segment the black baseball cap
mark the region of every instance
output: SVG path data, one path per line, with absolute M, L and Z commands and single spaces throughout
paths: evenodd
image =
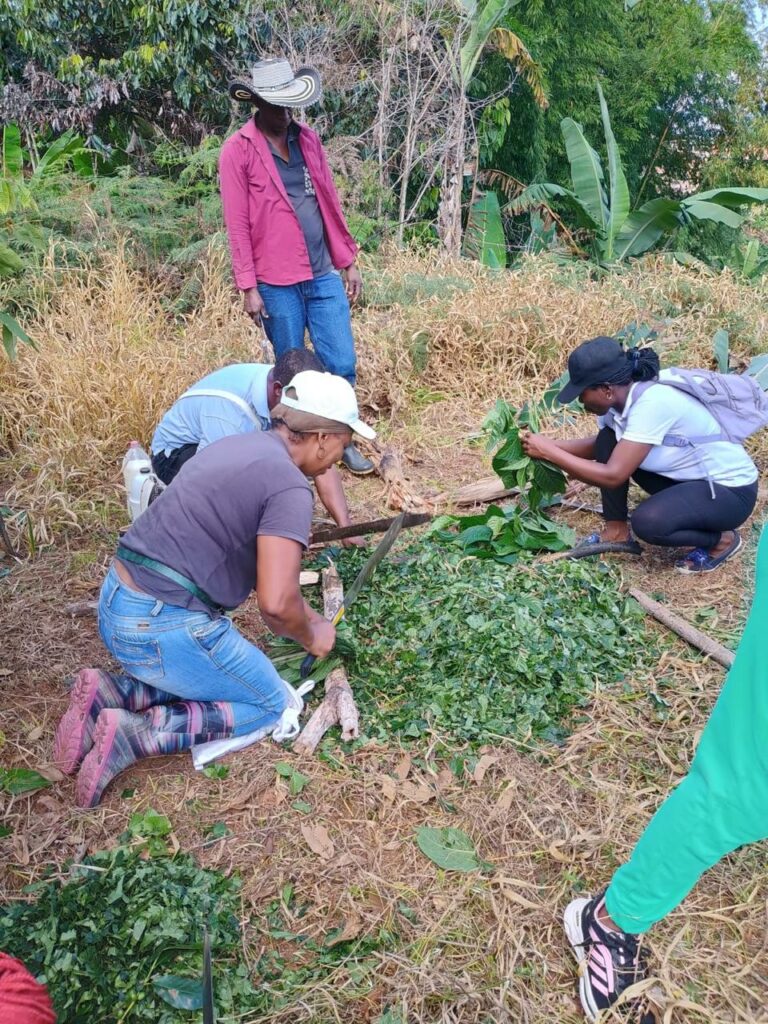
M 557 396 L 557 401 L 562 404 L 568 404 L 573 401 L 587 388 L 607 382 L 611 382 L 627 368 L 627 358 L 624 349 L 613 337 L 601 336 L 581 343 L 570 355 L 568 359 L 569 381 Z

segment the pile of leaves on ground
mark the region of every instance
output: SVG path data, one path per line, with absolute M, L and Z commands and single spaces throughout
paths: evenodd
M 546 564 L 522 558 L 513 566 L 464 556 L 459 552 L 424 539 L 399 550 L 382 564 L 348 613 L 343 660 L 361 710 L 367 736 L 383 740 L 393 736 L 406 740 L 432 734 L 448 742 L 489 743 L 501 738 L 557 740 L 563 736 L 574 711 L 588 703 L 598 680 L 602 687 L 618 684 L 647 659 L 650 643 L 638 605 L 620 591 L 618 571 L 607 564 L 565 560 Z M 338 557 L 338 567 L 346 587 L 350 586 L 367 553 L 345 549 Z
M 169 850 L 170 822 L 167 817 L 151 810 L 133 815 L 130 830 L 115 850 L 99 852 L 70 867 L 68 878 L 37 882 L 25 890 L 31 901 L 14 903 L 0 909 L 0 949 L 20 959 L 49 990 L 60 1024 L 106 1021 L 128 1024 L 176 1024 L 183 1020 L 198 1020 L 203 1001 L 202 963 L 203 927 L 211 938 L 216 1019 L 221 1022 L 248 1019 L 294 1004 L 315 983 L 323 983 L 342 966 L 348 971 L 347 999 L 370 993 L 371 979 L 380 965 L 380 952 L 396 949 L 399 941 L 392 926 L 361 937 L 347 935 L 340 927 L 313 941 L 294 923 L 313 908 L 296 903 L 293 883 L 283 884 L 278 898 L 265 905 L 263 915 L 249 920 L 245 942 L 253 941 L 254 957 L 250 967 L 242 956 L 240 885 L 238 877 L 200 868 L 189 854 Z M 440 863 L 450 855 L 454 870 L 473 870 L 482 866 L 466 836 L 459 832 L 449 849 L 439 830 L 424 829 L 425 855 Z
M 153 1024 L 176 1024 L 181 1018 L 178 1010 L 198 1009 L 202 1004 L 202 951 L 204 926 L 208 928 L 217 965 L 216 1003 L 221 1011 L 240 1011 L 251 1004 L 253 991 L 246 966 L 239 961 L 239 882 L 199 867 L 189 855 L 167 856 L 165 836 L 172 830 L 168 819 L 151 811 L 135 815 L 123 846 L 88 857 L 70 868 L 70 878 L 64 883 L 58 879 L 36 883 L 26 890 L 35 902 L 10 904 L 0 910 L 0 948 L 23 961 L 30 971 L 48 986 L 60 1024 L 106 1020 Z

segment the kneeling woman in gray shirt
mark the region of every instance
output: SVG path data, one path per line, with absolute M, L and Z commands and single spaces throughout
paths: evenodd
M 316 657 L 325 657 L 335 645 L 335 628 L 304 601 L 299 588 L 300 560 L 309 539 L 314 498 L 306 477 L 318 477 L 339 460 L 354 431 L 371 439 L 375 432 L 360 420 L 353 389 L 342 377 L 307 370 L 296 375 L 272 413 L 274 430 L 227 437 L 211 445 L 185 465 L 174 482 L 126 532 L 101 590 L 98 615 L 101 638 L 125 674 L 85 668 L 78 673 L 67 710 L 56 732 L 54 759 L 64 773 L 79 769 L 76 792 L 79 806 L 96 806 L 111 779 L 142 757 L 181 751 L 203 742 L 244 735 L 278 723 L 291 695 L 265 654 L 243 637 L 224 613 L 242 604 L 255 587 L 261 616 L 272 631 L 295 640 Z

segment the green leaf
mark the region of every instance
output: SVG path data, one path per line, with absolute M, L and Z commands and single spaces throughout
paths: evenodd
M 768 353 L 753 357 L 746 369 L 745 373 L 752 378 L 766 391 L 768 391 Z
M 32 183 L 36 182 L 55 171 L 60 170 L 74 155 L 83 149 L 83 139 L 70 128 L 48 147 L 36 166 L 32 176 Z
M 599 237 L 603 239 L 607 236 L 609 214 L 604 186 L 603 168 L 598 155 L 589 144 L 580 125 L 571 118 L 564 118 L 561 123 L 561 129 L 570 166 L 573 192 L 587 210 L 597 227 Z
M 207 836 L 212 839 L 220 839 L 229 835 L 230 831 L 225 823 L 219 821 L 207 826 L 204 831 Z
M 614 240 L 626 221 L 630 211 L 630 195 L 617 144 L 613 133 L 607 106 L 601 86 L 598 81 L 597 87 L 608 156 L 609 194 L 609 218 L 603 255 L 606 261 L 612 261 Z
M 464 872 L 492 869 L 492 866 L 478 857 L 473 842 L 465 832 L 456 828 L 442 828 L 421 827 L 417 829 L 417 843 L 422 853 L 443 869 Z
M 726 206 L 720 205 L 715 202 L 695 201 L 691 199 L 682 200 L 681 209 L 684 218 L 691 218 L 695 220 L 707 220 L 734 228 L 739 228 L 743 223 L 745 217 Z
M 24 262 L 18 254 L 6 244 L 0 242 L 0 278 L 11 276 L 20 272 L 24 267 Z
M 200 1010 L 203 1005 L 202 979 L 193 979 L 180 977 L 176 975 L 167 975 L 153 978 L 152 983 L 157 994 L 167 1003 L 176 1009 L 189 1010 Z
M 11 827 L 3 825 L 0 825 L 0 839 L 6 838 L 14 833 Z
M 227 778 L 230 770 L 228 766 L 212 763 L 203 768 L 203 773 L 207 778 L 212 779 L 222 780 Z
M 508 12 L 520 2 L 520 0 L 481 0 L 473 8 L 467 20 L 468 35 L 460 51 L 460 67 L 459 80 L 462 87 L 466 90 L 481 54 L 488 41 L 491 34 Z
M 715 334 L 713 340 L 713 350 L 717 368 L 720 373 L 727 374 L 729 371 L 730 362 L 729 351 L 729 332 L 723 329 L 718 329 Z
M 4 129 L 3 134 L 2 159 L 2 168 L 3 176 L 7 179 L 21 179 L 23 172 L 23 153 L 21 143 L 21 135 L 19 127 L 14 124 L 7 124 Z
M 494 191 L 480 193 L 470 209 L 463 242 L 464 254 L 494 269 L 506 267 L 506 241 L 498 197 Z
M 173 830 L 169 818 L 150 808 L 143 812 L 134 812 L 129 821 L 128 830 L 131 835 L 146 838 L 165 838 Z
M 579 225 L 593 230 L 599 230 L 599 225 L 586 204 L 572 191 L 553 183 L 535 183 L 525 189 L 509 203 L 507 208 L 513 213 L 518 214 L 540 206 L 549 206 L 554 201 L 560 201 L 575 213 Z
M 701 201 L 714 203 L 735 210 L 745 205 L 768 203 L 768 188 L 752 188 L 730 187 L 726 186 L 695 194 L 687 198 L 684 202 L 689 203 Z
M 10 769 L 0 769 L 0 787 L 12 795 L 16 795 L 51 786 L 52 782 L 36 771 L 24 768 L 12 768 Z
M 0 312 L 0 323 L 3 329 L 3 342 L 10 359 L 13 359 L 15 355 L 15 348 L 17 340 L 36 349 L 37 345 L 33 340 L 21 327 L 15 319 L 9 314 L 5 312 Z M 12 344 L 12 350 L 8 349 Z
M 758 239 L 750 239 L 745 248 L 741 254 L 742 258 L 741 272 L 744 277 L 751 279 L 759 274 L 760 261 L 760 243 Z
M 301 800 L 295 800 L 291 805 L 292 809 L 296 810 L 302 813 L 309 814 L 312 810 L 312 806 L 308 802 Z
M 680 201 L 663 198 L 649 201 L 629 215 L 615 240 L 614 259 L 620 261 L 632 256 L 636 256 L 648 250 L 666 235 L 677 229 L 681 225 L 680 212 Z

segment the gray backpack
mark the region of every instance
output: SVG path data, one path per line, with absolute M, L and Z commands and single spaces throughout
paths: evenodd
M 675 376 L 635 384 L 634 395 L 638 396 L 650 386 L 656 384 L 673 387 L 702 403 L 722 428 L 719 434 L 686 437 L 679 435 L 666 435 L 661 443 L 666 446 L 682 447 L 724 441 L 740 444 L 749 436 L 768 425 L 768 396 L 752 377 L 742 374 L 726 374 L 700 369 L 690 370 L 674 367 L 665 371 Z

